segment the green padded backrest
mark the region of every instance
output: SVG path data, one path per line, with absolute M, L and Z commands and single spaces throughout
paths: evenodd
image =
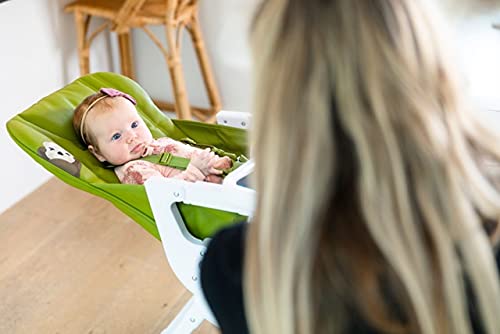
M 7 130 L 15 142 L 37 162 L 53 174 L 68 184 L 111 201 L 117 207 L 141 225 L 158 239 L 159 237 L 144 187 L 139 185 L 120 185 L 113 171 L 106 168 L 86 150 L 77 137 L 72 126 L 72 118 L 75 107 L 86 97 L 96 92 L 103 87 L 112 87 L 129 94 L 137 100 L 137 109 L 155 138 L 168 136 L 174 139 L 190 138 L 199 143 L 214 145 L 226 151 L 241 154 L 246 154 L 246 133 L 242 130 L 223 126 L 190 121 L 170 120 L 157 108 L 144 90 L 133 80 L 115 73 L 101 72 L 84 76 L 39 101 L 7 122 Z M 211 235 L 219 228 L 241 218 L 235 214 L 187 205 L 178 206 L 191 232 L 200 239 Z M 44 149 L 44 142 L 53 142 L 72 154 L 76 160 L 71 166 L 57 166 L 41 153 Z

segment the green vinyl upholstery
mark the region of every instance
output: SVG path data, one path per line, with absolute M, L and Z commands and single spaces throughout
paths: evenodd
M 72 117 L 74 109 L 85 97 L 96 92 L 103 87 L 112 87 L 129 94 L 137 100 L 137 108 L 155 138 L 167 136 L 177 140 L 189 138 L 200 144 L 209 144 L 238 155 L 246 153 L 246 134 L 244 130 L 218 125 L 190 121 L 172 120 L 166 117 L 153 103 L 149 96 L 137 83 L 126 77 L 114 73 L 100 72 L 84 76 L 39 101 L 7 122 L 7 130 L 15 142 L 38 163 L 61 180 L 70 185 L 108 200 L 142 226 L 155 237 L 159 239 L 158 231 L 149 205 L 144 186 L 120 184 L 113 171 L 104 167 L 80 142 L 72 127 Z M 243 218 L 233 213 L 178 203 L 179 210 L 192 234 L 201 239 L 210 236 L 220 228 Z M 70 159 L 64 165 L 55 163 L 59 159 L 51 160 L 47 156 L 53 142 L 72 155 L 76 161 Z

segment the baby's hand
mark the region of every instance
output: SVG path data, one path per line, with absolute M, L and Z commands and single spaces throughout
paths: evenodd
M 223 172 L 213 167 L 216 162 L 218 161 L 219 157 L 217 156 L 208 148 L 200 151 L 198 150 L 193 152 L 190 163 L 196 167 L 205 175 L 215 174 L 218 175 Z
M 154 152 L 155 147 L 150 144 L 147 144 L 144 146 L 144 150 L 141 156 L 144 157 L 146 157 L 152 155 Z
M 145 143 L 144 148 L 142 155 L 142 157 L 151 156 L 149 155 L 159 154 L 163 153 L 165 147 L 162 144 L 159 140 L 154 140 L 154 139 L 148 143 Z
M 193 182 L 200 181 L 204 181 L 206 177 L 199 169 L 192 164 L 190 163 L 187 167 L 185 171 L 181 173 L 181 178 L 188 181 Z
M 225 156 L 221 157 L 219 157 L 213 166 L 215 168 L 219 170 L 223 170 L 232 167 L 232 161 L 229 157 Z

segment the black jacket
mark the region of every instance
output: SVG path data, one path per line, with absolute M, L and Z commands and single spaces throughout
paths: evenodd
M 201 265 L 201 285 L 206 298 L 224 334 L 240 334 L 249 333 L 245 316 L 242 288 L 242 271 L 243 265 L 246 223 L 242 223 L 222 230 L 215 235 L 210 243 Z M 347 333 L 379 333 L 365 321 L 360 316 L 353 312 Z M 475 334 L 484 333 L 478 321 L 478 313 L 472 298 L 469 307 Z M 497 252 L 496 257 L 497 266 L 500 271 L 500 252 Z

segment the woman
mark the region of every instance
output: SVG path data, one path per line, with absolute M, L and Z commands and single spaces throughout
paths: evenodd
M 442 46 L 434 19 L 424 1 L 406 0 L 270 0 L 263 2 L 255 20 L 252 37 L 256 70 L 256 99 L 252 145 L 256 163 L 255 182 L 258 198 L 254 219 L 246 228 L 240 225 L 215 236 L 202 265 L 202 282 L 204 290 L 224 333 L 317 333 L 500 333 L 500 285 L 494 247 L 500 210 L 500 195 L 494 185 L 495 176 L 488 161 L 500 161 L 499 139 L 477 123 L 461 95 L 461 88 Z

